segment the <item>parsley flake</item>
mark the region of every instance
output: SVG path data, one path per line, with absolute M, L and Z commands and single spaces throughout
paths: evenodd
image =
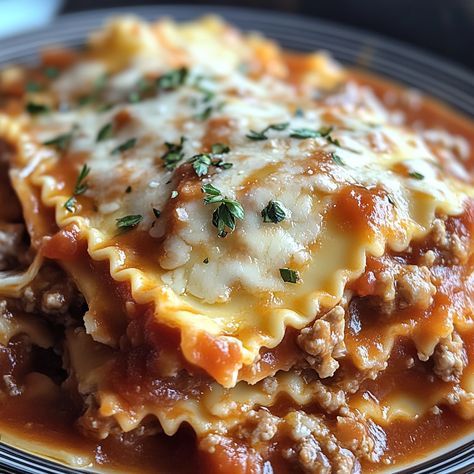
M 409 176 L 417 180 L 422 180 L 424 179 L 424 175 L 418 172 L 411 172 L 410 171 Z
M 330 156 L 331 156 L 332 159 L 337 165 L 344 166 L 345 164 L 341 157 L 337 154 L 335 152 L 331 152 Z
M 129 93 L 127 98 L 130 103 L 136 103 L 140 101 L 145 98 L 145 96 L 150 95 L 156 92 L 156 88 L 155 83 L 146 78 L 140 78 L 137 83 L 134 90 Z
M 91 92 L 87 95 L 81 96 L 78 100 L 78 106 L 84 106 L 90 104 L 99 102 L 102 91 L 104 90 L 107 84 L 108 78 L 108 74 L 102 74 L 96 78 Z M 99 111 L 107 110 L 113 106 L 110 104 L 103 104 L 99 109 Z
M 332 137 L 333 136 L 328 135 L 326 138 L 327 142 L 330 144 L 332 144 L 338 147 L 341 147 L 339 140 Z
M 99 131 L 96 138 L 96 142 L 100 142 L 111 137 L 113 129 L 113 125 L 109 122 L 104 125 Z
M 202 87 L 199 87 L 198 89 L 203 95 L 202 101 L 205 102 L 203 103 L 209 102 L 215 97 L 215 93 L 214 92 Z
M 173 90 L 184 84 L 186 82 L 188 75 L 188 70 L 185 66 L 177 69 L 169 71 L 161 76 L 156 80 L 156 85 L 158 89 L 163 90 Z
M 65 202 L 64 207 L 68 212 L 74 212 L 75 208 L 76 200 L 76 196 L 83 194 L 87 190 L 88 186 L 85 181 L 90 172 L 90 167 L 86 164 L 84 164 L 78 176 L 73 192 L 72 196 Z
M 209 259 L 207 256 L 203 261 L 204 264 L 208 264 L 209 263 Z
M 226 170 L 231 168 L 233 167 L 233 163 L 228 162 L 224 162 L 222 159 L 218 159 L 218 160 L 213 161 L 212 165 L 219 168 Z
M 164 162 L 166 169 L 171 170 L 175 169 L 177 165 L 184 157 L 183 149 L 183 145 L 186 138 L 182 136 L 179 143 L 176 144 L 165 142 L 165 146 L 167 147 L 167 151 L 161 158 Z
M 325 138 L 329 136 L 329 135 L 333 129 L 332 127 L 321 127 L 320 129 L 316 130 L 311 129 L 307 128 L 303 128 L 293 129 L 290 134 L 290 137 L 300 139 L 305 139 L 321 137 Z
M 230 149 L 228 145 L 221 143 L 214 143 L 211 147 L 211 153 L 214 154 L 225 154 L 230 152 Z
M 208 119 L 211 115 L 213 110 L 213 106 L 208 106 L 201 112 L 196 114 L 195 117 L 197 119 L 203 121 Z
M 42 90 L 42 86 L 38 82 L 32 81 L 28 81 L 25 87 L 26 91 L 31 93 L 38 92 Z
M 317 130 L 305 128 L 301 128 L 292 130 L 289 137 L 300 139 L 318 138 L 319 137 L 324 138 L 327 142 L 327 143 L 349 151 L 353 153 L 360 154 L 360 151 L 349 148 L 341 145 L 338 139 L 331 136 L 331 132 L 335 129 L 331 126 L 323 126 Z
M 76 199 L 74 196 L 71 196 L 64 204 L 64 208 L 69 212 L 74 212 L 75 209 Z
M 395 200 L 394 199 L 392 195 L 388 193 L 387 194 L 386 196 L 388 201 L 391 205 L 396 206 Z
M 112 155 L 119 154 L 128 150 L 132 148 L 136 145 L 137 139 L 138 138 L 131 138 L 120 145 L 113 149 L 111 153 Z
M 116 219 L 116 224 L 117 228 L 121 231 L 126 231 L 131 229 L 135 227 L 143 220 L 143 216 L 141 215 L 128 215 L 121 218 Z
M 271 200 L 265 208 L 261 212 L 262 218 L 263 216 L 263 221 L 267 223 L 270 222 L 274 223 L 278 223 L 284 220 L 287 216 L 285 209 L 280 201 Z
M 238 201 L 230 199 L 222 195 L 222 192 L 209 183 L 202 186 L 201 191 L 207 195 L 204 199 L 204 204 L 217 203 L 221 204 L 214 210 L 212 218 L 212 223 L 218 230 L 218 236 L 222 238 L 226 237 L 229 231 L 231 232 L 235 230 L 236 224 L 236 219 L 242 220 L 244 217 L 244 210 L 242 206 Z
M 303 109 L 299 107 L 295 110 L 294 115 L 294 116 L 299 118 L 303 118 L 305 114 Z
M 58 77 L 60 73 L 60 71 L 58 68 L 54 67 L 46 67 L 43 71 L 44 75 L 50 79 L 54 79 Z
M 199 154 L 194 156 L 189 160 L 192 164 L 194 170 L 199 178 L 200 177 L 208 173 L 209 168 L 212 164 L 211 156 L 208 154 Z
M 174 190 L 173 190 L 171 194 L 171 199 L 175 199 L 178 195 L 179 194 L 178 191 Z
M 259 132 L 252 130 L 246 135 L 247 138 L 258 141 L 259 140 L 265 140 L 269 138 L 266 134 L 269 130 L 281 131 L 285 130 L 289 125 L 288 121 L 283 123 L 271 124 Z
M 221 159 L 212 159 L 214 154 L 218 155 L 227 153 L 231 150 L 227 145 L 220 143 L 216 143 L 211 146 L 211 154 L 199 154 L 192 157 L 188 162 L 192 163 L 194 169 L 198 177 L 206 175 L 209 171 L 209 167 L 212 166 L 217 167 L 223 169 L 227 169 L 231 168 L 234 164 L 225 162 Z
M 321 135 L 317 130 L 313 130 L 306 128 L 301 128 L 297 129 L 291 130 L 290 137 L 295 138 L 302 139 L 306 139 L 320 137 Z
M 161 215 L 161 211 L 155 208 L 152 208 L 154 216 L 157 218 L 159 218 Z
M 204 184 L 201 188 L 202 192 L 209 195 L 210 196 L 220 196 L 221 192 L 210 183 L 206 184 Z
M 55 147 L 58 151 L 64 151 L 69 148 L 71 141 L 73 136 L 74 128 L 70 132 L 62 134 L 59 135 L 52 139 L 43 142 L 43 145 Z
M 299 273 L 297 271 L 287 268 L 281 268 L 279 269 L 280 275 L 281 277 L 284 282 L 293 283 L 297 283 L 300 279 Z
M 50 112 L 50 107 L 44 104 L 40 104 L 32 102 L 28 102 L 26 105 L 26 111 L 32 115 L 37 115 Z
M 132 192 L 132 186 L 129 185 L 126 189 L 125 192 L 126 193 L 128 194 Z

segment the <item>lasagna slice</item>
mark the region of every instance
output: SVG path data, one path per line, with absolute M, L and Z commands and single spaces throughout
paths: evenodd
M 361 467 L 393 462 L 391 437 L 415 419 L 425 420 L 441 413 L 445 405 L 469 426 L 474 416 L 473 339 L 473 265 L 474 195 L 471 160 L 439 132 L 420 130 L 387 108 L 370 88 L 356 81 L 324 53 L 292 56 L 258 35 L 243 35 L 214 17 L 179 26 L 167 20 L 149 25 L 132 18 L 120 18 L 91 36 L 85 53 L 58 51 L 47 54 L 56 71 L 44 87 L 23 92 L 14 106 L 0 108 L 0 138 L 9 146 L 10 179 L 22 206 L 35 256 L 28 271 L 6 279 L 0 290 L 11 298 L 21 293 L 45 262 L 55 261 L 73 281 L 88 306 L 80 324 L 65 324 L 63 347 L 65 368 L 84 404 L 77 428 L 88 437 L 104 439 L 118 432 L 175 435 L 184 423 L 192 427 L 210 473 L 218 467 L 243 472 L 268 472 L 276 466 L 295 466 L 303 472 L 358 472 Z M 3 78 L 4 84 L 25 84 L 25 73 L 8 71 Z

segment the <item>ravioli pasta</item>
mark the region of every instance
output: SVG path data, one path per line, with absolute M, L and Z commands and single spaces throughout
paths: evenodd
M 327 53 L 289 54 L 258 34 L 243 34 L 213 16 L 181 25 L 165 19 L 149 25 L 131 16 L 113 20 L 91 36 L 83 53 L 61 49 L 44 51 L 42 65 L 30 70 L 10 66 L 0 76 L 0 154 L 23 212 L 0 223 L 1 263 L 0 359 L 6 397 L 28 400 L 29 385 L 53 385 L 56 396 L 75 401 L 75 435 L 99 443 L 94 455 L 61 455 L 62 459 L 82 466 L 112 462 L 119 450 L 128 449 L 131 462 L 150 468 L 131 454 L 189 429 L 193 434 L 188 446 L 204 472 L 363 472 L 405 462 L 395 447 L 403 433 L 415 430 L 431 433 L 433 449 L 444 440 L 469 431 L 474 416 L 472 242 L 474 216 L 470 125 L 391 85 L 402 112 L 384 104 L 379 85 L 342 68 Z M 29 362 L 19 371 L 10 363 L 24 347 L 50 354 L 63 369 L 53 377 L 50 358 L 42 369 Z M 450 131 L 433 128 L 427 116 L 435 109 Z M 13 241 L 12 224 L 19 233 L 24 219 L 28 235 Z M 431 429 L 438 422 L 450 436 L 440 439 Z M 424 439 L 404 448 L 415 458 Z

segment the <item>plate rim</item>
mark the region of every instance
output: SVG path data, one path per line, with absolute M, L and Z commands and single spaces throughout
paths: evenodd
M 100 8 L 59 14 L 51 23 L 44 27 L 37 28 L 18 34 L 13 35 L 2 39 L 2 44 L 7 42 L 43 32 L 66 21 L 70 21 L 82 17 L 87 18 L 94 13 L 102 17 L 117 12 L 137 14 L 167 9 L 182 10 L 202 10 L 202 14 L 214 14 L 216 10 L 231 13 L 254 13 L 258 15 L 273 16 L 283 19 L 308 23 L 313 23 L 347 32 L 354 36 L 369 38 L 380 41 L 387 47 L 394 50 L 403 50 L 403 53 L 418 61 L 434 63 L 444 67 L 448 66 L 453 72 L 474 85 L 474 70 L 441 54 L 436 53 L 419 46 L 413 45 L 407 41 L 358 27 L 316 16 L 306 17 L 302 13 L 286 12 L 271 9 L 267 11 L 263 8 L 250 6 L 246 7 L 227 5 L 181 3 L 175 5 L 167 3 L 156 5 L 139 5 L 126 7 L 122 6 Z

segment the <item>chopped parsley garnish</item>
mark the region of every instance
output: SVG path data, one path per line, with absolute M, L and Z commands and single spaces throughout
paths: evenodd
M 178 195 L 179 194 L 178 191 L 174 190 L 173 190 L 171 194 L 171 199 L 175 199 Z
M 75 128 L 74 126 L 71 131 L 67 133 L 61 134 L 50 140 L 43 142 L 43 145 L 55 147 L 58 151 L 64 151 L 69 148 L 73 135 Z
M 120 218 L 116 219 L 116 225 L 119 230 L 124 231 L 129 230 L 135 227 L 142 221 L 143 217 L 142 215 L 130 215 Z
M 334 152 L 330 152 L 332 153 L 330 154 L 333 161 L 337 164 L 341 166 L 344 166 L 345 164 L 340 156 Z
M 44 75 L 50 79 L 54 79 L 58 77 L 60 73 L 60 71 L 58 68 L 54 67 L 46 67 L 43 71 Z
M 74 212 L 75 208 L 76 198 L 73 196 L 72 196 L 65 202 L 64 207 L 68 212 Z
M 210 166 L 217 167 L 223 169 L 229 169 L 234 165 L 231 163 L 225 162 L 221 159 L 213 160 L 213 154 L 219 155 L 228 153 L 230 149 L 227 145 L 220 143 L 216 143 L 211 146 L 211 154 L 199 154 L 192 157 L 188 162 L 192 163 L 193 168 L 199 177 L 203 176 L 207 174 Z
M 89 104 L 93 102 L 93 99 L 91 95 L 85 95 L 78 98 L 78 106 L 81 107 L 82 107 Z
M 209 102 L 215 97 L 215 93 L 214 92 L 209 90 L 202 87 L 198 87 L 199 93 L 200 91 L 203 95 L 203 96 L 202 100 L 204 103 Z
M 113 149 L 111 153 L 112 155 L 117 154 L 119 154 L 128 150 L 134 147 L 137 141 L 137 138 L 131 138 L 120 145 Z
M 107 73 L 103 73 L 95 79 L 94 84 L 94 90 L 97 91 L 103 90 L 106 87 L 108 79 L 108 75 Z
M 316 130 L 305 128 L 293 129 L 290 134 L 290 137 L 295 138 L 301 139 L 305 139 L 321 137 L 328 137 L 332 130 L 332 127 L 321 127 L 320 129 Z
M 211 153 L 214 154 L 225 154 L 230 152 L 230 149 L 228 145 L 221 143 L 214 143 L 211 147 Z
M 209 263 L 209 259 L 207 256 L 203 261 L 204 264 L 208 264 Z
M 50 112 L 50 107 L 44 104 L 40 104 L 32 102 L 28 102 L 26 105 L 26 111 L 31 114 L 33 115 L 37 115 Z
M 26 88 L 26 91 L 31 93 L 38 92 L 42 90 L 42 85 L 37 82 L 33 81 L 28 81 L 25 88 Z
M 131 103 L 136 103 L 148 97 L 150 97 L 160 91 L 168 91 L 175 90 L 186 82 L 188 75 L 188 69 L 184 67 L 178 69 L 172 70 L 162 75 L 154 80 L 145 77 L 138 80 L 134 88 L 128 93 L 127 100 Z
M 341 147 L 339 140 L 334 138 L 330 135 L 329 134 L 326 138 L 327 142 L 334 145 L 338 147 Z
M 197 119 L 203 121 L 208 119 L 212 113 L 214 107 L 212 106 L 207 106 L 203 111 L 196 114 L 195 117 Z
M 114 104 L 110 103 L 104 103 L 97 109 L 99 113 L 102 113 L 107 111 L 113 108 L 114 106 Z
M 172 90 L 177 88 L 185 83 L 188 76 L 188 70 L 186 67 L 182 67 L 168 72 L 159 77 L 156 81 L 157 88 L 161 90 Z
M 299 129 L 295 129 L 291 131 L 290 136 L 290 137 L 294 138 L 303 139 L 313 138 L 320 137 L 321 135 L 317 130 L 313 130 L 305 128 L 301 128 Z
M 278 223 L 284 220 L 287 215 L 285 210 L 281 202 L 277 201 L 271 200 L 265 208 L 261 212 L 262 217 L 264 222 L 268 223 L 269 222 Z
M 208 195 L 209 196 L 205 197 L 204 202 L 207 204 L 213 202 L 218 202 L 214 200 L 213 201 L 213 197 L 221 197 L 221 191 L 216 188 L 210 183 L 208 184 L 204 184 L 201 189 L 203 193 L 208 194 Z
M 74 195 L 79 195 L 84 193 L 87 189 L 87 183 L 85 183 L 85 178 L 89 175 L 90 171 L 90 169 L 87 164 L 84 164 L 78 177 L 74 190 Z
M 131 91 L 128 95 L 128 102 L 135 103 L 141 101 L 144 97 L 144 96 L 152 94 L 156 92 L 155 83 L 146 78 L 140 78 L 136 84 L 136 90 Z
M 289 122 L 284 122 L 286 123 L 282 123 L 272 124 L 263 129 L 261 132 L 253 131 L 255 130 L 250 130 L 249 134 L 246 135 L 246 137 L 252 140 L 265 140 L 269 138 L 266 134 L 269 130 L 281 131 L 285 130 L 289 125 Z
M 85 181 L 90 172 L 90 169 L 87 164 L 84 164 L 78 176 L 73 192 L 72 196 L 65 202 L 64 207 L 68 212 L 74 212 L 75 208 L 76 200 L 76 196 L 83 194 L 89 187 Z
M 185 139 L 186 138 L 182 136 L 179 143 L 177 144 L 165 142 L 165 146 L 167 147 L 167 151 L 161 158 L 164 162 L 166 169 L 171 170 L 175 169 L 177 165 L 184 157 L 183 146 Z
M 110 123 L 105 124 L 99 131 L 97 135 L 96 141 L 99 142 L 104 140 L 108 138 L 112 135 L 113 127 L 112 123 L 108 122 Z
M 85 95 L 79 98 L 78 101 L 79 106 L 82 106 L 93 103 L 98 101 L 101 93 L 107 84 L 108 76 L 107 74 L 102 74 L 96 78 L 94 82 L 93 89 L 89 95 Z M 99 111 L 103 111 L 113 106 L 110 104 L 103 104 L 99 110 Z
M 293 283 L 297 283 L 300 279 L 299 274 L 297 271 L 287 268 L 281 268 L 280 270 L 279 268 L 280 275 L 281 277 L 284 282 Z
M 207 174 L 210 166 L 212 165 L 212 160 L 210 154 L 199 154 L 194 156 L 189 160 L 192 164 L 193 168 L 196 173 L 198 177 L 200 177 Z
M 154 216 L 157 218 L 159 218 L 161 215 L 161 211 L 155 208 L 152 208 Z
M 334 128 L 331 126 L 324 126 L 317 130 L 305 128 L 301 128 L 292 130 L 289 137 L 300 139 L 318 138 L 319 137 L 324 138 L 328 144 L 331 144 L 343 149 L 350 151 L 354 153 L 360 154 L 360 152 L 358 151 L 341 145 L 338 139 L 330 135 Z
M 230 168 L 233 167 L 233 163 L 227 162 L 225 162 L 221 159 L 219 159 L 212 162 L 213 167 L 214 166 L 225 170 Z
M 305 114 L 304 115 L 304 110 L 301 108 L 299 107 L 295 110 L 294 115 L 294 116 L 299 118 L 303 118 Z
M 212 219 L 212 223 L 218 230 L 218 236 L 224 239 L 230 230 L 230 232 L 234 231 L 236 226 L 236 219 L 242 220 L 244 217 L 244 210 L 242 206 L 238 201 L 230 199 L 222 195 L 222 192 L 209 183 L 202 186 L 201 191 L 207 195 L 204 199 L 204 204 L 220 203 L 213 213 Z
M 139 102 L 142 98 L 141 94 L 137 91 L 133 91 L 129 93 L 127 98 L 130 103 L 135 103 Z
M 424 175 L 418 172 L 411 172 L 410 171 L 409 176 L 417 180 L 422 180 L 424 179 Z

